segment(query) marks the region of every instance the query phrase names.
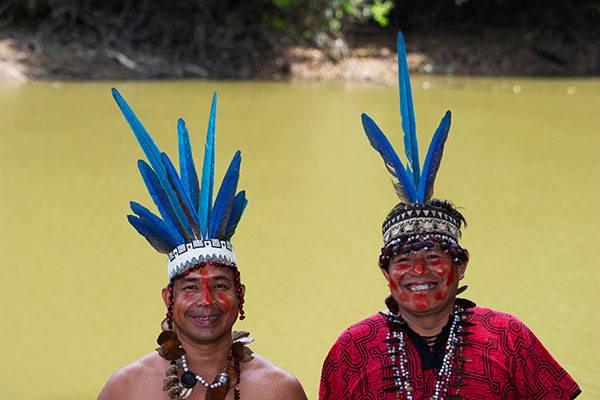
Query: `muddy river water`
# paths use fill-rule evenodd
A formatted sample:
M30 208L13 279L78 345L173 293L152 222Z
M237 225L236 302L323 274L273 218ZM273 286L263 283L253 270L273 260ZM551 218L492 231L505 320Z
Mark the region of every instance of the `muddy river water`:
M164 309L159 291L167 281L165 257L154 252L126 221L129 199L154 208L135 167L142 153L110 96L110 87L119 87L162 149L176 157L176 121L185 118L199 162L212 91L219 91L217 126L217 181L237 148L242 150L241 188L246 189L249 205L234 238L243 281L247 284L246 319L236 325L256 337L253 349L300 378L310 399L316 399L321 365L330 346L344 328L382 308L387 288L377 266L381 221L397 200L381 159L370 147L360 125L360 112L368 112L399 147L401 142L397 89L367 84L235 82L109 82L83 83L46 82L0 87L0 251L2 255L0 303L4 322L1 335L0 397L4 399L93 399L113 371L153 349ZM600 244L600 165L600 81L592 79L443 78L415 77L413 81L421 155L446 108L453 111L453 123L436 186L437 197L452 199L462 209L469 223L462 240L472 255L465 281L470 286L465 295L480 305L515 314L527 324L583 388L582 399L600 399Z

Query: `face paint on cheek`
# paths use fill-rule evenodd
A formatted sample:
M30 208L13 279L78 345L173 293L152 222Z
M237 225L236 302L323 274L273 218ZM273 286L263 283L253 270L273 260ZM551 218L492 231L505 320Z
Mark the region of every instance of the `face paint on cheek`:
M449 291L445 288L440 289L435 295L435 299L438 300L443 300L446 296L448 292Z
M220 293L216 295L219 302L223 308L226 313L230 312L232 308L232 302L231 297L224 293Z

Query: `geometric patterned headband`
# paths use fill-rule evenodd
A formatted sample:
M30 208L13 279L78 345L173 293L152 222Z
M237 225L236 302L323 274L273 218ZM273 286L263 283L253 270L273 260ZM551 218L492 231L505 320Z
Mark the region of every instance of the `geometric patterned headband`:
M384 246L385 247L395 244L407 238L425 234L433 234L440 235L449 239L454 242L458 242L460 235L460 222L446 212L444 209L427 204L409 204L406 208L387 218L382 227Z

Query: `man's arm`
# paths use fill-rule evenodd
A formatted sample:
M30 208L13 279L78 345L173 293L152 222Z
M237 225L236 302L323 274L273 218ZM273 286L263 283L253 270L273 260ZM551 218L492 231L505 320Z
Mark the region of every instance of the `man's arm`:
M113 374L108 381L98 396L98 400L130 400L156 398L157 394L163 393L162 388L162 377L164 377L163 361L156 352L152 352Z
M575 399L582 391L566 370L561 367L530 329L515 317L510 329L512 334L511 341L512 346L516 351L515 355L517 368L515 372L514 381L519 397L565 400Z

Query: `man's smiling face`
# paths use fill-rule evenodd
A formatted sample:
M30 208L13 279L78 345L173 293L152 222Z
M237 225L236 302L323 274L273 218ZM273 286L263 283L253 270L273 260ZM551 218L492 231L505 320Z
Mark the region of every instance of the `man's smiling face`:
M232 271L228 268L212 264L206 264L175 280L173 290L173 322L179 336L197 343L211 343L220 339L225 335L230 333L238 315L238 299L236 293L234 275ZM165 297L165 290L162 295Z
M401 314L410 314L415 316L440 314L450 311L455 298L458 282L463 276L467 264L459 265L436 244L433 248L420 250L394 256L390 261L388 269L382 271L387 281L392 295L398 304Z

